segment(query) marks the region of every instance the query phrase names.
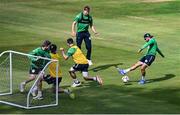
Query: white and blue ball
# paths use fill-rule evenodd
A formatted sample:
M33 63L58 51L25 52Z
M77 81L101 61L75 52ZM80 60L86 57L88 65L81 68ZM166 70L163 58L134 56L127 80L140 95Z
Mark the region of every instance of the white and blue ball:
M122 81L125 83L127 83L129 81L129 77L126 75L122 77Z

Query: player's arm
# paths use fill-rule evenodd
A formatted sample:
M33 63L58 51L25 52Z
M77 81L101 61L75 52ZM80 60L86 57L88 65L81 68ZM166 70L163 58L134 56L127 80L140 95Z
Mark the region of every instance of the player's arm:
M139 54L143 49L144 49L148 47L150 45L154 43L152 42L154 41L150 40L142 46L138 51Z
M28 56L29 59L34 62L35 60L36 62L39 58L31 56ZM38 49L36 49L29 53L30 55L34 55L34 56L38 53Z
M78 14L75 18L72 24L71 29L71 34L74 38L76 36L76 32L75 29L76 25L80 19L80 14Z
M47 54L46 52L45 57L51 59L51 56L48 52ZM44 67L49 61L51 60L44 60Z
M165 57L159 48L157 46L157 50L156 51L164 58Z
M91 17L90 27L92 31L93 31L96 36L98 33L96 30L95 26L93 24L93 19Z
M66 60L76 52L76 49L74 48L69 48L69 49L65 55L65 53L64 48L60 48L63 58Z
M75 27L77 23L76 21L73 21L71 31L72 31L71 34L74 38L76 36Z
M65 53L65 52L64 48L60 48L61 53L64 59L67 60L69 58Z

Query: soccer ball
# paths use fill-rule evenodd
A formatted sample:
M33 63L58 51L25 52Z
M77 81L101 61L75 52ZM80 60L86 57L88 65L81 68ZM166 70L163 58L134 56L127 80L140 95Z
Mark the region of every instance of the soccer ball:
M123 82L126 83L129 81L129 77L126 75L127 76L123 76L122 79Z

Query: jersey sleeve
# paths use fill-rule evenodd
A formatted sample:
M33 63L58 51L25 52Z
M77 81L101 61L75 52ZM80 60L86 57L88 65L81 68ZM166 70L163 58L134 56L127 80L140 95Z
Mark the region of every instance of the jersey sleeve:
M69 48L68 53L67 51L66 56L70 57L71 56L75 53L76 49L74 48Z
M93 19L94 18L90 17L90 27L94 26L93 25Z
M164 57L164 56L160 49L157 47L156 51L163 57Z
M37 53L38 55L38 49L36 49L34 50L28 54L36 56ZM36 61L36 58L32 56L29 56L29 59L32 61Z
M149 46L150 45L154 43L154 40L149 40L148 42L144 44L141 48L142 50Z
M45 55L47 55L44 57L51 58L51 56L49 52L48 51Z
M80 14L76 15L76 17L74 19L75 22L79 22L80 18Z

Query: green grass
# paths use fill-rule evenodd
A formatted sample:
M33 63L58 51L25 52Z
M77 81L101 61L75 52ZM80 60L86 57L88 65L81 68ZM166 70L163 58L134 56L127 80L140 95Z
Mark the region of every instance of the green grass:
M65 94L60 95L59 106L55 107L45 108L30 110L26 110L6 105L0 103L1 114L8 113L74 113L165 113L180 113L180 90L179 81L180 83L180 50L179 46L180 42L179 36L180 20L180 1L176 0L167 2L141 2L144 0L113 0L109 1L105 0L83 0L85 1L76 0L0 0L0 41L1 39L0 52L11 49L17 51L28 52L41 45L41 44L44 39L48 39L55 43L60 47L65 47L67 50L66 39L70 36L71 28L71 24L75 15L79 13L84 5L89 4L92 8L92 14L94 18L94 22L100 35L99 37L95 37L92 33L93 51L92 57L94 64L90 69L90 74L93 75L99 74L104 79L104 84L101 88L95 83L89 82L85 82L82 87L76 88L73 90L76 95L76 99L72 100ZM133 72L129 74L131 85L124 85L121 80L121 77L113 66L117 64L123 68L127 68L137 61L143 54L137 54L138 47L139 49L144 43L142 35L146 32L151 32L156 38L160 48L166 57L163 59L158 54L156 60L153 64L147 71L147 78L150 82L143 86L137 84L137 80L139 80L140 72L139 70ZM63 80L61 85L66 88L70 85L72 81L67 72L73 63L72 60L67 61L59 60L63 71ZM83 80L80 73L78 73L78 78ZM94 73L93 69L97 69ZM85 53L85 48L82 49ZM24 75L25 70L22 71Z

